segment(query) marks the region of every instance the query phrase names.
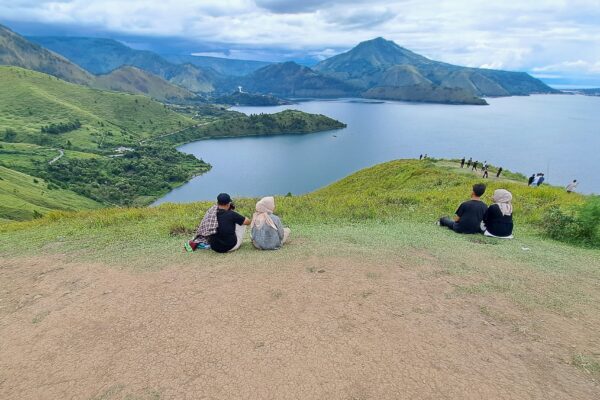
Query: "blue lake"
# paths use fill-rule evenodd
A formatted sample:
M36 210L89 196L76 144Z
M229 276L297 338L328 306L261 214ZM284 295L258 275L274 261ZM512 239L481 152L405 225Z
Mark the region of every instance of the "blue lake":
M453 158L470 157L528 175L534 172L545 172L548 182L564 186L574 178L581 182L577 190L584 193L600 193L599 161L600 143L600 98L575 95L536 95L527 97L488 98L489 106L468 106L366 101L352 99L307 101L288 106L266 107L237 107L233 109L246 113L271 113L291 108L313 113L321 113L346 123L349 127L339 130L312 134L208 140L200 141L180 146L179 151L192 154L210 163L214 168L173 191L155 203L213 200L218 192L227 192L234 196L260 196L274 194L304 194L338 180L360 169L393 159L415 158L424 153L436 158Z

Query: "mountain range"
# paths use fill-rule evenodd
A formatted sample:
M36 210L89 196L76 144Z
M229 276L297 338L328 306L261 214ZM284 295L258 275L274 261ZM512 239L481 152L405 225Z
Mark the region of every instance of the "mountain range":
M350 50L327 59L310 68L293 62L273 63L188 55L161 55L148 51L133 49L113 39L74 37L31 37L27 39L0 25L0 64L19 66L50 74L71 82L98 88L147 95L162 101L189 101L200 95L208 99L230 94L240 86L247 92L285 97L303 97L326 98L355 96L368 98L458 104L487 104L483 97L522 95L558 92L526 73L458 66L429 59L382 38L362 42Z

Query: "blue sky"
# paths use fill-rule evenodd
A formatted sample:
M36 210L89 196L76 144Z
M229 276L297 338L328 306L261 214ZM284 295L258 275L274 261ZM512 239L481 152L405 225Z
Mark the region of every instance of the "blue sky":
M552 84L600 86L600 0L534 0L521 2L465 0L448 1L414 0L387 1L379 0L335 0L327 1L305 0L233 0L229 1L201 0L128 0L0 0L0 22L25 35L69 35L114 37L134 47L170 52L210 54L227 57L276 61L294 59L310 63L344 51L361 41L381 36L433 59L461 65L526 71Z

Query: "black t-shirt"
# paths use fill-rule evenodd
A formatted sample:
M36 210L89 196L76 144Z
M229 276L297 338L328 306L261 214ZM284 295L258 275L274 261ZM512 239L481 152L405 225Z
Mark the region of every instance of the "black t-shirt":
M237 239L235 231L235 225L244 225L245 217L232 210L217 209L217 216L218 226L217 231L214 235L210 236L210 241L211 249L217 252L224 253L232 249L237 243Z
M483 219L484 214L487 210L487 206L484 202L477 200L468 200L470 201L463 202L456 211L456 215L460 217L460 220L454 225L454 229L456 232L469 234L474 233L481 233L481 229L480 225Z
M512 215L504 216L501 211L497 204L492 204L487 210L484 215L483 220L486 226L487 231L492 234L496 236L505 237L511 235L513 230L513 224Z

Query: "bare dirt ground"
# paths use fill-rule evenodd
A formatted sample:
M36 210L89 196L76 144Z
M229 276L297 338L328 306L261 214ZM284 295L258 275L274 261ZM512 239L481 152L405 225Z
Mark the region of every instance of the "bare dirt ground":
M21 259L0 259L0 399L432 399L598 399L600 388L596 377L570 365L574 347L597 345L598 318L573 327L571 319L553 314L537 314L535 319L508 301L492 296L459 296L454 291L457 278L439 273L434 259L419 266L407 265L405 259L368 260L355 257L317 257L270 263L210 263L197 256L195 265L174 265L158 271L142 271L131 268L68 262L56 256Z

